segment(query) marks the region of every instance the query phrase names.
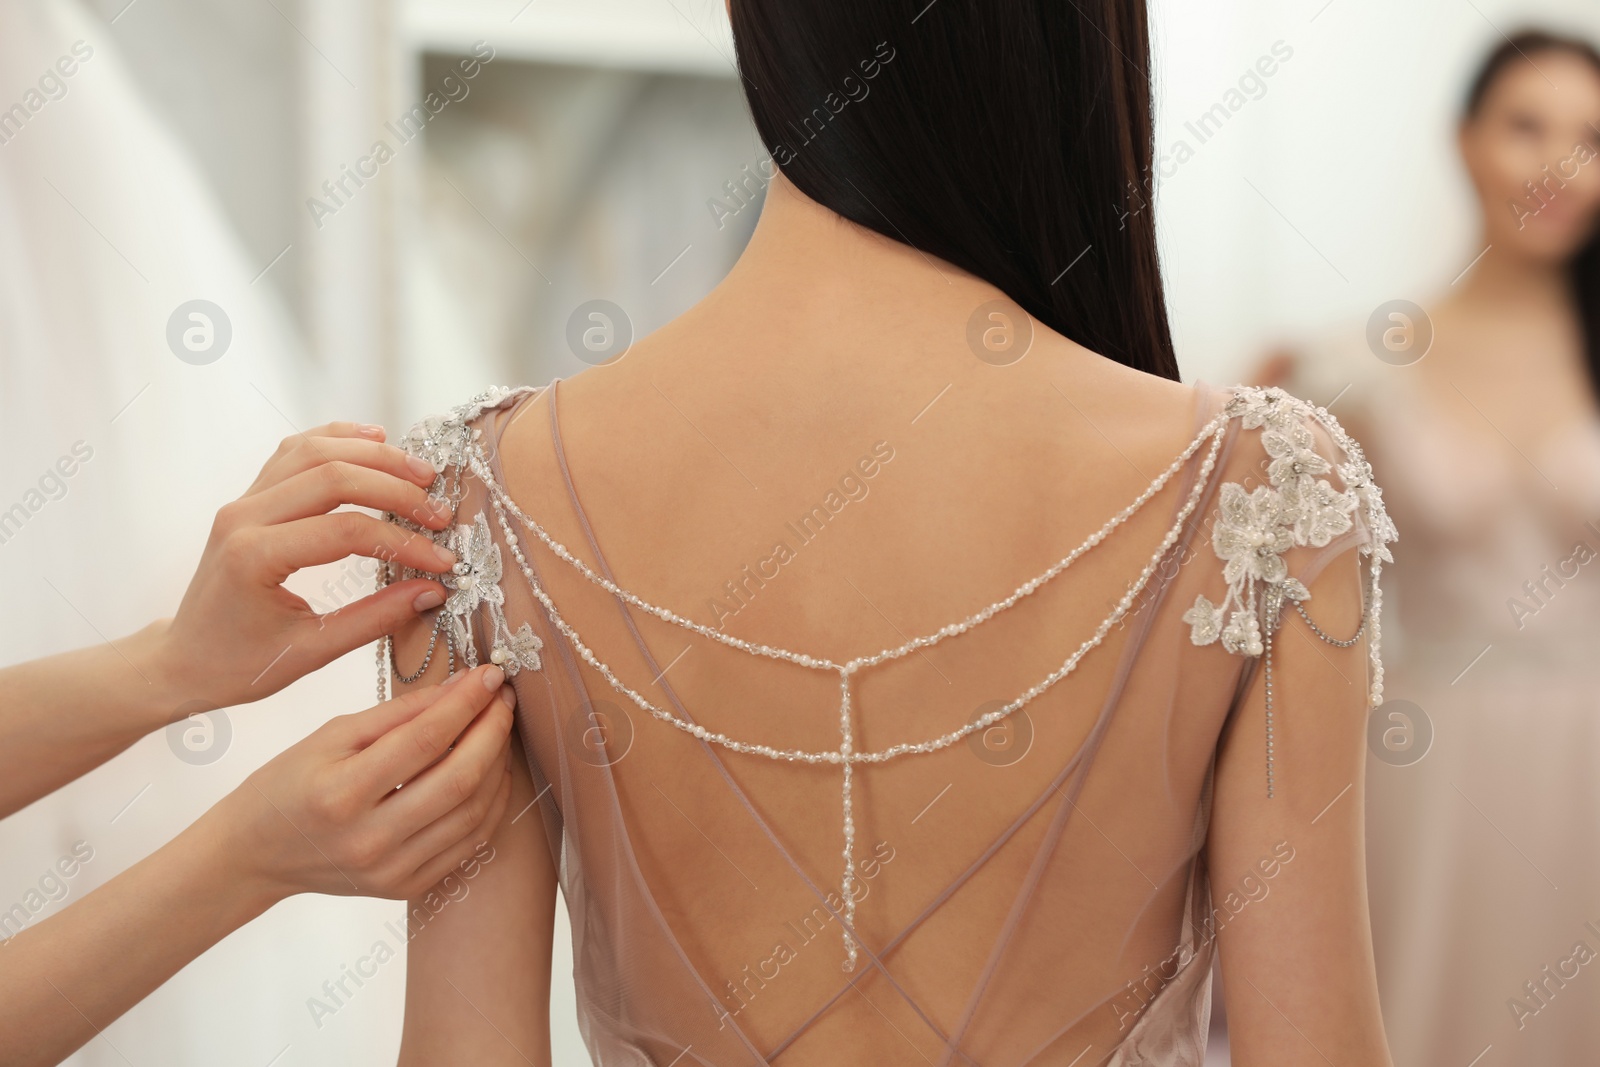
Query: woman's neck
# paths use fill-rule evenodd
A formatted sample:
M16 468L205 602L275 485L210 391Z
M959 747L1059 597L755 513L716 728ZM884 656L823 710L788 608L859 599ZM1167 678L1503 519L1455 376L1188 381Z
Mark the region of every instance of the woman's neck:
M1481 308L1492 307L1497 314L1513 313L1548 314L1551 310L1569 308L1571 300L1567 267L1562 261L1521 255L1504 248L1490 248L1459 286L1455 299L1463 305Z
M929 297L945 300L958 293L994 290L989 284L904 244L850 221L806 196L780 172L768 187L759 222L744 253L726 279L728 288L781 286L800 300L819 300L834 308L842 297L852 304L880 304L883 290L892 290L901 300Z
M1582 333L1567 266L1560 260L1519 254L1507 246L1492 247L1437 307L1438 352L1423 372L1481 399L1496 419L1506 420L1537 398L1555 394L1588 398L1587 375L1583 368ZM1561 421L1561 415L1543 399L1547 417ZM1517 416L1519 424L1531 421Z
M731 371L758 346L766 372L797 384L815 376L842 384L951 373L952 365L939 357L975 364L967 344L969 324L982 306L1005 296L996 286L931 255L852 222L807 197L780 173L769 185L759 221L743 254L728 275L703 301L653 335L663 358L678 362L690 359L704 373ZM1074 360L1103 361L1067 339L1035 324L1031 352L1050 353L1057 366ZM706 337L727 342L707 346Z

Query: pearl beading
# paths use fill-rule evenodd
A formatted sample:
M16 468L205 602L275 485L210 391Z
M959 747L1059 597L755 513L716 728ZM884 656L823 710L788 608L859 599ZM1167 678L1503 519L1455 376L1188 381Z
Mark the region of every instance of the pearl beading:
M1379 650L1380 570L1394 533L1360 449L1324 408L1313 408L1280 390L1239 389L1220 412L1137 498L1055 564L1002 599L953 624L872 655L839 661L736 638L647 601L594 571L523 511L498 482L471 419L521 392L493 389L444 417L428 420L409 435L403 446L430 459L448 486L447 466L456 468L452 497L458 508L464 492L462 470L469 469L487 489L491 509L520 571L556 629L613 690L650 715L708 744L769 759L840 766L843 836L841 888L846 972L856 967L853 786L854 766L944 749L1018 711L1066 677L1130 611L1177 540L1209 484L1230 421L1239 416L1247 429L1264 423L1279 435L1267 449L1280 459L1272 483L1325 490L1324 496L1284 507L1281 497L1267 502L1271 523L1293 522L1292 543L1326 543L1326 539L1306 541L1300 526L1324 524L1361 504L1375 540L1361 549L1372 556L1370 595L1357 633L1347 641L1332 638L1315 625L1300 602L1309 593L1287 574L1268 582L1259 604L1254 584L1231 581L1247 632L1232 635L1229 651L1265 657L1267 797L1275 795L1272 648L1283 599L1290 599L1318 638L1348 648L1371 625L1372 703L1382 703L1383 673ZM1156 495L1209 440L1211 445L1184 506L1137 580L1095 630L1057 669L1009 703L949 733L921 742L897 744L876 752L858 752L853 739L851 676L861 669L889 662L967 632L1036 592L1111 534ZM656 705L622 681L567 622L537 578L512 523L513 519L589 582L647 614L742 652L838 673L840 747L830 750L782 749L732 738ZM1310 415L1327 427L1350 461L1338 471L1348 487L1339 494L1324 482L1312 486L1312 475L1333 469L1303 443L1284 437L1292 417ZM1244 529L1244 545L1263 560L1276 556L1285 535L1268 527ZM1195 624L1195 644L1216 640L1215 625L1202 633L1216 608L1202 597L1184 619ZM378 643L379 700L386 698L393 644L385 638ZM537 670L537 639L534 644L530 666ZM1222 556L1222 532L1214 538ZM434 652L431 641L423 671Z
M646 601L594 571L518 507L496 480L479 443L473 442L467 455L475 473L503 505L559 558L576 569L585 579L650 615L746 653L787 661L807 668L837 670L848 673L897 659L964 633L1024 599L1052 580L1126 521L1160 491L1205 442L1221 433L1228 420L1221 414L1205 426L1185 450L1136 499L1049 569L1018 587L1013 593L958 622L890 649L842 663L764 644L749 642L681 616L671 610ZM1206 469L1207 476L1215 461L1213 456Z
M466 460L486 489L504 540L536 599L582 660L595 669L613 689L649 715L705 742L742 753L777 760L835 764L842 767L843 872L840 884L844 915L845 971L853 971L858 961L858 948L852 933L857 906L853 895L854 863L853 765L857 763L881 763L901 756L939 751L1012 715L1064 679L1131 609L1178 538L1206 489L1226 432L1226 419L1219 416L1203 430L1165 472L1131 503L1055 565L1011 594L959 622L879 653L841 663L780 648L742 641L644 600L592 570L521 509L496 479L480 442L472 442ZM1212 444L1182 509L1137 579L1092 634L1058 668L1010 702L953 731L922 742L897 744L876 752L857 752L853 744L851 676L860 669L897 659L968 630L1032 594L1100 542L1154 496L1208 439ZM510 519L514 519L591 582L653 616L751 654L785 660L810 669L835 671L840 677L840 746L834 750L783 749L735 739L683 718L655 704L621 680L568 623L535 574Z

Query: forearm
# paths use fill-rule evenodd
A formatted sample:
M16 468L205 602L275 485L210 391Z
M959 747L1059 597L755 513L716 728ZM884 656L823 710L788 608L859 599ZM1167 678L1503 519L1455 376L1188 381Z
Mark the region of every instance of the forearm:
M0 779L0 818L9 815L110 759L150 732L182 716L185 702L200 694L181 694L162 658L161 639L165 623L156 623L124 639L0 669Z
M0 943L0 1041L8 1066L25 1067L58 1063L211 946L270 907L282 894L231 868L230 845L219 817L208 814L164 847L60 913Z

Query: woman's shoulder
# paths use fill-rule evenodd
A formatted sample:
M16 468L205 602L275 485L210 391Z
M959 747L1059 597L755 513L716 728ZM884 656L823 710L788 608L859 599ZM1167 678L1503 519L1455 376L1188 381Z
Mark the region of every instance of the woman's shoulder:
M1355 524L1363 525L1370 542L1366 549L1388 562L1387 543L1398 539L1362 444L1349 434L1330 410L1278 387L1235 385L1223 390L1212 425L1236 422L1238 434L1254 438L1238 451L1249 464L1244 479L1223 480L1220 499L1237 501L1247 497L1260 502L1276 520L1291 528L1294 544L1321 548Z
M481 422L486 413L508 410L540 394L548 386L526 386L512 387L491 385L462 402L419 420L395 443L400 448L431 463L437 473L442 473L449 467L463 465L474 443L482 440Z
M1118 437L1137 436L1139 428L1148 428L1155 437L1199 441L1234 421L1242 434L1255 431L1266 457L1258 463L1260 479L1274 489L1294 491L1301 476L1334 474L1351 490L1372 485L1372 472L1361 446L1330 411L1277 386L1215 385L1202 381L1183 383L1137 374L1139 388L1095 389L1092 402L1081 397L1073 404L1093 407L1124 430ZM490 423L496 423L492 435L497 438L513 415L551 390L553 382L544 385L488 386L463 401L417 420L395 444L409 453L430 461L438 472L463 463L475 443L483 444Z
M1218 476L1215 512L1210 519L1212 548L1221 565L1228 592L1219 604L1201 595L1185 617L1197 645L1220 640L1230 652L1261 655L1258 605L1309 599L1308 582L1330 557L1354 547L1381 562L1393 561L1387 546L1399 538L1361 445L1347 433L1332 413L1281 388L1236 385L1217 392L1214 415L1201 436L1237 434L1241 438L1228 465Z

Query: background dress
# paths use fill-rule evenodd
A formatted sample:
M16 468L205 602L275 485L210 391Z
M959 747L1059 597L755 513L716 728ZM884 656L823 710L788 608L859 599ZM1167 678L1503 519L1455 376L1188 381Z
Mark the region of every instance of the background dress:
M1392 366L1328 343L1302 357L1289 388L1312 398L1340 396L1334 408L1361 437L1403 532L1385 602L1386 703L1369 760L1367 809L1370 902L1384 1019L1397 1067L1515 1063L1592 1063L1600 1046L1600 962L1578 962L1600 952L1600 545L1600 420L1575 428L1538 454L1522 454L1489 425L1445 417L1418 386L1416 367Z

